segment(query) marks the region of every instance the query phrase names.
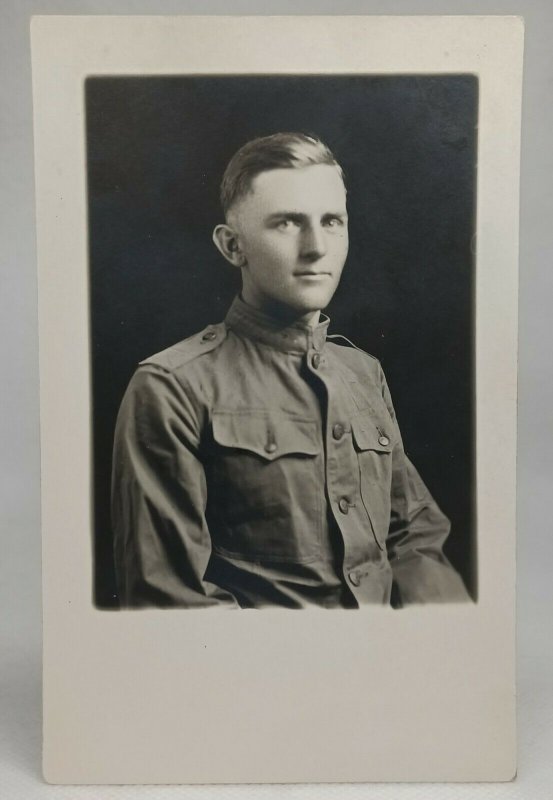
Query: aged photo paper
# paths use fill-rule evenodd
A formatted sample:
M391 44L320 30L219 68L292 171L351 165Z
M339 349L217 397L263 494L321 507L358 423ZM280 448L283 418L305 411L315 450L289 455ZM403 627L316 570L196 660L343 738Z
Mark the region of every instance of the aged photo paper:
M515 696L515 539L518 201L523 25L517 17L41 17L32 18L32 40L40 343L44 655L44 777L50 783L291 783L397 781L509 781L516 773ZM247 575L233 586L240 607L225 607L213 585L230 588L219 566L178 590L161 574L158 543L149 543L148 592L132 593L120 576L126 569L136 585L136 553L123 561L121 545L141 527L133 505L127 532L116 527L119 490L112 456L118 408L139 361L167 371L183 348L218 345L222 322L240 288L233 247L223 225L217 253L210 232L223 221L216 194L229 157L250 139L299 129L330 146L348 189L349 250L340 284L328 307L333 354L346 336L343 358L381 362L391 388L405 449L440 505L449 535L442 554L419 530L431 499L417 477L406 478L415 523L408 558L426 566L417 574L402 566L406 551L393 548L394 485L388 551L394 572L376 601L374 570L348 566L348 529L363 511L346 484L335 502L327 485L330 527L344 534L342 599L313 602L289 587L315 572L314 556L299 531L299 570L285 573L294 558L270 515L274 500L263 487L256 523L241 542L235 530L207 541L221 562ZM317 450L312 421L275 415L257 407L265 376L254 359L242 399L215 405L212 450L237 473L228 479L241 498L254 490L258 467L277 479L289 469L300 510L307 491L304 476L315 455L332 463L329 443ZM367 492L362 503L374 533L371 555L384 565L386 544L376 526L375 476L401 439L364 400L355 376L346 387L353 404L351 427L329 423L329 442L347 437ZM185 495L176 518L202 558L192 522L206 510ZM208 499L215 519L227 498L228 485L220 481ZM222 380L223 358L197 379L203 385ZM158 447L147 433L147 457L136 469L142 475ZM145 492L152 520L167 502ZM325 242L337 242L335 224L325 218ZM309 240L309 264L322 257L319 244ZM170 572L178 561L171 543L164 558ZM315 383L322 356L308 352ZM155 481L171 453L151 463ZM321 280L311 269L298 282L312 286ZM429 592L416 589L418 574L428 577ZM278 401L289 413L291 390ZM273 517L287 534L280 506ZM228 514L239 513L231 491Z

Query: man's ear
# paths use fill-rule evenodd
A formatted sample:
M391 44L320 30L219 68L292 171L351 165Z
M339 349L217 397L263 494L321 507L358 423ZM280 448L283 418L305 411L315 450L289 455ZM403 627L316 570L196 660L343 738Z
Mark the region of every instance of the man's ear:
M246 264L246 259L240 248L238 236L235 230L227 224L219 224L214 229L212 238L216 246L221 253L233 266L242 267Z

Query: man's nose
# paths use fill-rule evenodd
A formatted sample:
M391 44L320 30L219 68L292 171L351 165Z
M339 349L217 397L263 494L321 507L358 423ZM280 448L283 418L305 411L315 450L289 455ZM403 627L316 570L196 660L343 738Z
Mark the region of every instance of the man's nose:
M301 244L301 255L305 258L315 259L324 256L327 251L327 245L324 231L320 225L314 224L309 224L303 229Z

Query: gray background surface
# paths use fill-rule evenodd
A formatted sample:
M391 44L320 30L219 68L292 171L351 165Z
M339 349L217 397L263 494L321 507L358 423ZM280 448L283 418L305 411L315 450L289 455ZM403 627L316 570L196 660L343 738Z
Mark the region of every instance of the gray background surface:
M1 112L0 314L3 385L0 419L0 532L2 547L0 570L0 791L5 798L80 797L172 797L209 798L275 797L468 798L550 798L553 794L553 727L551 617L553 586L549 576L553 553L551 523L546 510L553 473L553 459L549 443L553 422L553 352L550 320L553 280L549 264L553 241L553 209L551 132L553 128L553 5L547 0L430 2L413 0L257 2L153 2L4 0L0 6ZM41 735L41 629L39 409L34 182L29 21L31 14L179 14L183 13L288 14L511 14L525 16L526 32L522 154L520 271L518 522L518 651L519 776L512 784L450 785L369 785L230 787L51 787L42 783L40 763Z

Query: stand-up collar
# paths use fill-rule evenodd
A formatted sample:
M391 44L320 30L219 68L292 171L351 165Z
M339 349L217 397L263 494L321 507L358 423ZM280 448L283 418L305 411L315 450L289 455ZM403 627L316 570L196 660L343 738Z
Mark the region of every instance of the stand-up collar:
M288 324L249 305L238 296L234 300L225 319L228 328L239 334L273 347L284 352L295 353L305 353L312 349L319 351L323 349L326 339L327 330L330 320L326 315L322 314L320 322L314 327L302 322Z

